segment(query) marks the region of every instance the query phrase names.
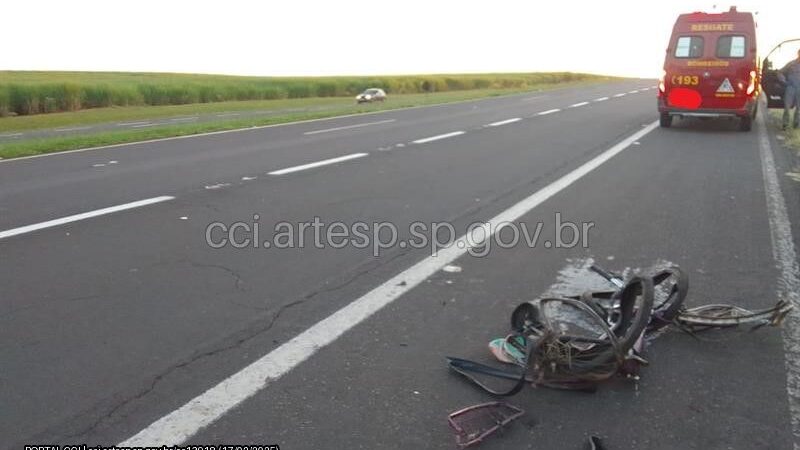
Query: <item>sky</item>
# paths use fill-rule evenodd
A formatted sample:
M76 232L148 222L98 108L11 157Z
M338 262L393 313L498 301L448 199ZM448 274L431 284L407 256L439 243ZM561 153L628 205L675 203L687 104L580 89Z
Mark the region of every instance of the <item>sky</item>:
M800 2L784 0L740 1L636 1L410 0L399 2L348 0L321 1L165 0L28 0L22 1L6 0L2 6L4 44L0 54L0 70L148 71L273 76L568 71L647 77L659 77L670 31L678 14L691 11L722 12L735 3L740 11L757 12L759 48L762 55L781 40L800 36Z

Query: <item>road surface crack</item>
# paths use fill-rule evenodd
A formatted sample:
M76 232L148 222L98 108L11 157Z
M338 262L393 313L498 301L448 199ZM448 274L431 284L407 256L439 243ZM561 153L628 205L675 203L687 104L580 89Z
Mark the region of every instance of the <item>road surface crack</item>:
M215 264L206 264L191 262L192 267L199 268L212 268L221 270L231 275L234 279L235 286L236 290L241 292L245 292L243 285L244 283L242 278L238 272L226 266Z
M146 387L135 394L118 402L81 431L64 436L68 439L86 438L105 422L110 419L127 406L147 396L155 390L159 383L177 371L185 368L201 360L212 357L239 347L245 343L271 330L278 321L282 314L290 309L303 304L323 294L343 289L365 275L405 255L408 251L397 253L375 265L356 272L339 284L310 292L299 299L284 304L279 307L264 326L236 339L230 344L211 350L199 353L182 362L168 368L154 377ZM211 267L226 271L236 279L237 289L242 283L241 278L237 272L221 265L190 263L195 267Z

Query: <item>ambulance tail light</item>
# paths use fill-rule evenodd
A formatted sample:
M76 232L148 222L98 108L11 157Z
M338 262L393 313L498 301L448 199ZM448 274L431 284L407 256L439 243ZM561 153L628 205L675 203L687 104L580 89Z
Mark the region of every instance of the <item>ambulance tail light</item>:
M749 96L753 95L756 92L757 75L756 71L750 71L750 80L748 86L746 90L746 94Z
M658 95L660 96L664 94L666 90L665 84L666 72L664 69L660 78L658 86Z

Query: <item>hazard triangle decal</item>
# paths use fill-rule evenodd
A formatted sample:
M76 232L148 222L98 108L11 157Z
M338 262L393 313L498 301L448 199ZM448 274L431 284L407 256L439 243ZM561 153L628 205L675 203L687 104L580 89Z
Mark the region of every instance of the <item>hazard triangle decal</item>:
M734 93L734 89L731 83L728 78L724 78L726 79L722 83L717 90L718 93Z

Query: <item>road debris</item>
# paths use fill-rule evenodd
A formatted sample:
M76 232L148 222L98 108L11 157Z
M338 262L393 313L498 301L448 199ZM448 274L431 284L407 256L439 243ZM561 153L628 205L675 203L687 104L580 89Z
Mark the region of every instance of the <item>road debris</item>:
M442 271L450 273L459 273L463 270L460 266L454 265L445 265L442 269Z
M492 434L524 414L524 410L504 402L490 402L468 407L449 414L448 423L455 433L456 444L461 448L477 445Z
M515 395L526 384L562 389L593 391L600 382L619 375L638 381L640 368L649 364L644 357L645 346L670 326L693 335L701 331L748 325L755 329L768 325L779 326L792 308L788 301L780 300L773 307L752 311L735 305L715 304L686 308L684 302L688 292L688 276L677 266L668 267L651 275L635 275L627 279L594 265L589 269L600 275L617 289L606 291L587 291L581 294L559 297L547 297L520 304L511 314L512 334L489 342L490 353L499 361L518 368L498 368L459 358L447 357L449 367L491 394L501 396ZM511 389L495 390L475 375L480 375L517 381Z
M584 449L587 450L604 450L607 448L603 444L601 439L596 436L590 436L587 440Z

